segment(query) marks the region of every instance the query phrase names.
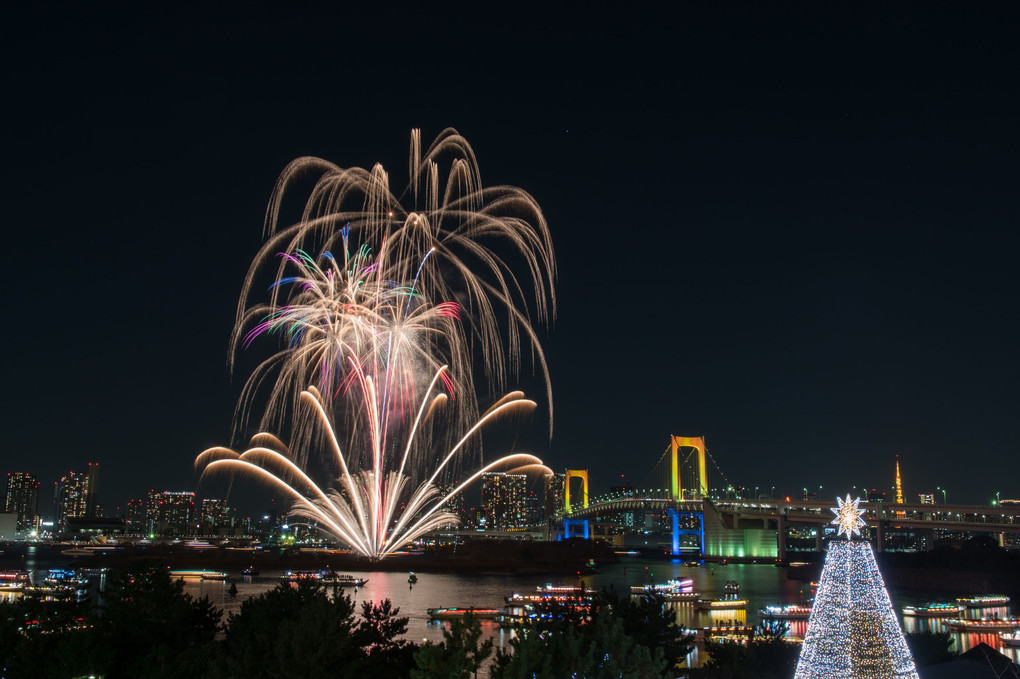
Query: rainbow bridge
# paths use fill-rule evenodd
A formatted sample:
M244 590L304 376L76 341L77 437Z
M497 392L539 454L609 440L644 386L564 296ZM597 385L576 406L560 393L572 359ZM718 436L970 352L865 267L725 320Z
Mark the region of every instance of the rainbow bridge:
M822 550L822 538L834 515L829 509L836 507L836 500L775 498L756 495L754 499L738 498L706 448L704 438L672 436L668 447L656 465L652 478L658 473L664 482L650 489L621 491L600 497L589 498L587 470L569 470L566 475L564 492L563 535L569 538L573 529L590 536L590 523L629 513L656 513L668 517L671 528L671 552L680 555L683 536L697 536L697 546L689 551L716 558L787 559L790 529L807 528L813 533L816 550ZM870 502L860 504L866 511L867 530L878 552L886 548L890 534L909 533L922 537L926 549L932 549L937 531L956 533L984 533L995 536L1002 546L1007 536L1020 534L1020 506L956 505ZM571 487L579 485L574 480L581 480L580 501L571 499Z

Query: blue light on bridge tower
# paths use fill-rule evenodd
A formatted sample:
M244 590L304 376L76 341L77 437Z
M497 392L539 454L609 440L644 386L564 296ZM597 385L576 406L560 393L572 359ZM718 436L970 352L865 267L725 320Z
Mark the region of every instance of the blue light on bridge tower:
M571 526L580 526L583 530L583 538L588 540L590 535L589 522L587 519L569 519L563 518L564 534L563 539L570 539L571 535L570 532Z
M705 552L705 542L704 515L700 512L683 512L673 509L668 510L671 519L672 527L672 534L671 553L675 556L680 555L680 546L679 541L681 535L697 535L699 540L699 552L703 555ZM680 517L687 518L696 518L698 521L698 529L680 529L679 524Z

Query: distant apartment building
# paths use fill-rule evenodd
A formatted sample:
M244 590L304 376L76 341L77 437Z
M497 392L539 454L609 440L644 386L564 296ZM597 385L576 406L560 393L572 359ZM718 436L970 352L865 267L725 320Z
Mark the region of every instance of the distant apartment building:
M448 500L443 507L444 510L453 514L458 517L458 521L463 522L464 518L465 505L463 493L457 493ZM459 484L454 482L447 483L437 483L437 489L439 492L439 499L445 497L455 490Z
M145 508L147 531L152 532L156 531L158 520L158 513L160 504L162 497L162 491L158 491L150 489L147 495L147 499Z
M38 498L40 484L33 475L22 472L12 472L7 475L7 481L5 501L5 512L16 514L16 531L28 531L35 527L38 519Z
M132 499L127 502L125 527L128 533L139 535L149 532L149 526L146 509L146 502L141 499Z
M56 483L55 501L57 506L58 529L66 530L69 519L93 518L97 516L96 490L98 483L99 464L90 462L86 472L80 472L70 471Z
M545 477L544 484L544 521L548 523L555 521L561 518L564 512L565 506L565 473L557 473Z
M195 533L197 526L197 514L194 492L184 491L177 492L171 491L163 491L158 497L156 508L156 533L163 535L187 535Z
M935 498L934 494L928 493L918 493L918 500L919 504L935 504Z
M214 532L223 527L231 525L231 509L226 505L226 501L221 499L206 498L202 500L200 521L203 527L210 529Z
M511 530L523 528L528 524L527 489L527 475L497 472L482 474L481 503L485 514L486 528L500 530Z

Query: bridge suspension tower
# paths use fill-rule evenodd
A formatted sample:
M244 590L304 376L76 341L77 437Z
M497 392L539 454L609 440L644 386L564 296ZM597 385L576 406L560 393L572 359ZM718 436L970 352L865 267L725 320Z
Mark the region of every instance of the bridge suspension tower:
M673 436L671 438L670 456L671 468L670 487L671 499L678 502L683 499L683 491L680 471L682 463L680 456L680 450L694 448L697 453L697 477L696 486L693 490L693 499L704 499L708 494L708 484L706 458L706 450L704 436L693 437Z

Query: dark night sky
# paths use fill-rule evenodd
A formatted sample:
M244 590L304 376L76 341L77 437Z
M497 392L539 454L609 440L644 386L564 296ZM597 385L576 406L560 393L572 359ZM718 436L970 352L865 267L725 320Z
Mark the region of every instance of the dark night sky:
M549 444L539 417L521 439L555 468L590 468L596 489L604 489L622 473L639 482L665 448L670 434L704 435L730 482L783 489L891 485L894 456L899 453L908 494L945 487L951 502L1020 496L1017 229L1020 216L1017 9L1002 3L899 3L880 12L847 2L784 4L775 9L712 2L662 13L619 2L607 9L580 3L556 13L446 9L377 13L307 3L238 3L216 10L52 3L4 10L4 232L4 468L38 474L46 491L59 474L93 460L102 464L100 499L111 509L149 488L194 489L193 457L207 446L227 443L239 384L226 376L227 343L241 281L260 240L265 206L277 175L292 157L315 154L343 166L385 164L398 186L404 179L409 129L420 126L427 141L451 125L474 145L485 182L519 185L537 197L551 225L559 266L559 319L545 336L555 396L555 435Z

